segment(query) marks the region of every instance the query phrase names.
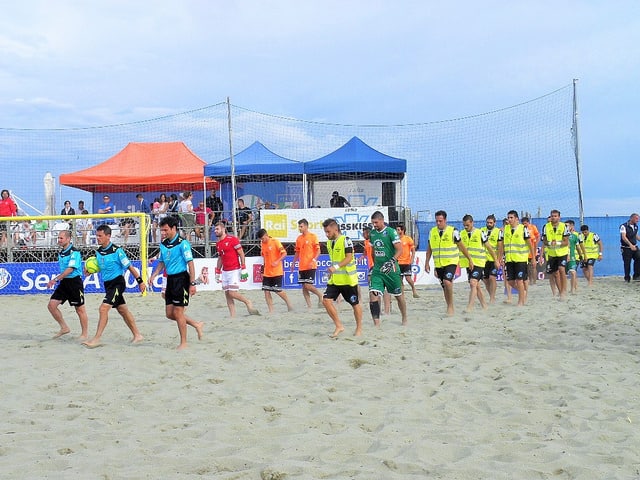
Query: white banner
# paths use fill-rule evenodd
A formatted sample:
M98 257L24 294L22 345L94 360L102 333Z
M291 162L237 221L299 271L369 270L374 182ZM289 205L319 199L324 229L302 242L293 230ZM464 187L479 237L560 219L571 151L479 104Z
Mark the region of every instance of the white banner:
M316 208L306 209L292 209L260 210L260 216L261 228L265 229L271 237L276 238L282 242L294 243L299 235L297 222L304 217L309 223L309 230L317 235L320 242L327 241L321 224L328 218L334 218L338 223L343 234L354 240L362 240L362 227L371 225L371 215L376 211L381 211L388 220L388 207L379 207Z
M208 291L221 290L221 285L215 282L215 267L217 262L216 258L207 259L199 258L193 260L196 271L197 291ZM415 260L412 266L413 276L416 285L428 285L439 284L439 280L434 275L435 268L431 258L431 266L429 274L425 272L424 265L425 251L418 251L415 256ZM242 289L262 289L262 278L261 269L263 262L262 257L246 257L246 265L249 275L249 279L240 285ZM297 282L297 265L294 266L294 273L290 273L293 256L288 255L284 260L284 268L283 289L300 288ZM325 289L327 276L326 270L331 264L328 255L324 254L319 257L315 286L321 289ZM362 254L356 254L356 261L358 268L360 285L366 286L368 268ZM454 282L467 282L467 276L465 268L458 268ZM164 279L158 277L156 288L161 289Z

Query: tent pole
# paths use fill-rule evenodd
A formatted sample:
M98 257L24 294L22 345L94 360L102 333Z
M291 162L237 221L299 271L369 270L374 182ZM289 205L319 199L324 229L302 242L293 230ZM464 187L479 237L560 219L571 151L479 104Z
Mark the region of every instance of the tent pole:
M307 178L306 173L303 173L303 208L308 208L308 191Z
M233 232L234 236L238 235L237 225L236 218L236 211L237 197L235 177L235 168L233 152L232 139L231 112L230 102L230 98L227 96L228 120L228 126L229 148L230 155L231 177L232 203L231 207Z

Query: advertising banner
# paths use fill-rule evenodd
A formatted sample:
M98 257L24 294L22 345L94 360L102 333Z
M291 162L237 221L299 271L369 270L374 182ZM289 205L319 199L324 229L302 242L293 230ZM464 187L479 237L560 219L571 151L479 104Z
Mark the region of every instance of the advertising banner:
M376 211L381 211L388 220L388 207L376 207L315 208L303 210L292 209L260 210L262 228L266 229L270 236L284 242L294 243L299 234L297 222L304 217L309 223L309 230L317 235L322 243L326 238L321 223L328 218L334 218L338 223L343 234L354 240L362 240L362 227L371 225L371 215Z

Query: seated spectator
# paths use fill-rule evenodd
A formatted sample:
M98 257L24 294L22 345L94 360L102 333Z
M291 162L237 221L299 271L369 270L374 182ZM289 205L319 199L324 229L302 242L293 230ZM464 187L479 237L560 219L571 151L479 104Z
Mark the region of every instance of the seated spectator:
M338 191L334 191L330 200L330 207L335 208L348 207L352 206L350 204L345 197L341 196Z
M243 199L238 199L237 202L236 217L238 228L238 238L243 239L246 237L248 230L253 219L253 214L250 208L246 207Z

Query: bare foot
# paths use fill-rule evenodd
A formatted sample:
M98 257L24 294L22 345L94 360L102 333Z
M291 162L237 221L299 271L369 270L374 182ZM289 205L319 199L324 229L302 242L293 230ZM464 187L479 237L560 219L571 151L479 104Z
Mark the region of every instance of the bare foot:
M182 343L175 349L178 350L183 350L187 348L188 347L187 343Z
M134 337L131 341L132 344L136 344L142 342L144 339L145 338L141 335L139 334L135 336Z
M94 340L84 342L81 344L90 349L92 349L101 346L100 340L98 340L92 339Z
M419 298L419 294L416 292L413 293L413 298Z
M259 311L257 309L253 308L249 308L248 311L249 315L257 315L257 316L261 315Z
M333 333L333 334L330 335L330 338L334 338L334 339L338 337L338 335L344 331L344 327L340 326L342 327L336 327Z
M55 334L52 338L58 338L66 334L70 333L70 329L68 328L62 328L60 331Z
M88 335L81 335L79 338L78 336L78 340L82 342L87 340L88 339Z
M362 334L362 330L361 328L357 328L354 333L354 336L361 336Z
M203 336L203 332L204 322L196 322L194 326L197 332L198 340L201 340Z

